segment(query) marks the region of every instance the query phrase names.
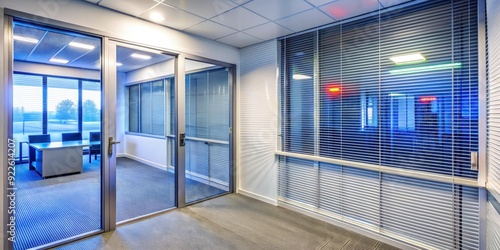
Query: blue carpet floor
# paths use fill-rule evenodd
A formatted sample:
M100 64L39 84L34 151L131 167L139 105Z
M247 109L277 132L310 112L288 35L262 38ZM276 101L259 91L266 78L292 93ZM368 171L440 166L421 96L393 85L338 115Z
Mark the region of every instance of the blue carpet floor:
M83 173L58 177L43 179L35 171L29 170L27 164L21 164L16 167L16 184L18 188L16 196L16 241L14 245L14 249L26 249L46 244L91 231L101 229L101 201L100 160L95 160L89 164L85 155ZM117 222L175 206L174 195L175 187L173 174L163 170L151 167L136 161L124 158L117 158ZM220 189L187 179L186 184L186 193L195 199L199 199L226 192Z

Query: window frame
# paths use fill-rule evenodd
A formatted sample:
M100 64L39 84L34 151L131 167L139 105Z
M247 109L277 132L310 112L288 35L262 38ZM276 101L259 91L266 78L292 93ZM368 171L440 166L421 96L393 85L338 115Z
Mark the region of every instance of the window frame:
M47 78L56 78L76 80L78 81L78 88L77 90L80 97L83 92L82 84L84 81L91 82L96 82L102 85L102 82L98 80L87 78L72 77L66 76L62 76L47 74L30 73L26 72L18 71L14 71L12 74L37 76L42 77L42 92L47 92L48 88L47 83L48 83ZM43 104L47 102L47 96L41 93L42 96L42 134L48 134L48 118L47 120L48 113L47 106ZM77 118L78 122L78 132L82 132L83 120L83 113L81 112L83 108L83 103L80 99L77 104L78 116ZM102 102L100 108L102 111Z
M126 84L124 85L126 94L125 98L126 114L126 124L125 134L128 135L140 136L145 137L161 139L165 139L169 136L171 136L169 126L170 126L167 113L173 108L167 101L170 102L171 97L172 93L170 94L171 88L167 88L173 85L174 75L169 75L160 77ZM163 112L164 119L163 120L163 135L159 135L151 133L146 133L142 132L142 126L141 122L142 118L142 104L141 85L149 83L150 84L149 89L152 95L153 83L161 81L163 85L163 103L164 107ZM130 125L130 92L129 88L133 86L138 86L138 108L137 110L138 114L138 132L129 131ZM151 131L153 131L153 115L151 114L150 120L151 127ZM152 107L152 96L151 94L150 106ZM153 112L151 108L151 112Z

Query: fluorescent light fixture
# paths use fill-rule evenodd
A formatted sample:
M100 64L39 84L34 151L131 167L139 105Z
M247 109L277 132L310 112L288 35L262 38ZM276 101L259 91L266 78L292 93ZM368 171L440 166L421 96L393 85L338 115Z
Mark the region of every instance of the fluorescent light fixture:
M405 96L405 94L397 93L392 93L388 94L389 96L394 97L401 96Z
M48 61L62 64L65 64L69 62L68 60L62 59L61 59L52 58Z
M414 67L408 68L404 68L392 70L389 70L390 74L406 74L424 72L439 70L442 70L455 68L459 68L461 67L461 63L449 63L447 64L442 64L426 66Z
M92 50L96 47L95 46L81 43L75 42L70 42L69 44L70 46L84 49L88 50Z
M156 22L160 22L166 19L160 14L156 12L154 12L150 14L149 17L150 17L152 21Z
M294 80L298 80L311 79L312 77L310 76L298 74L294 74L293 77Z
M116 66L118 67L124 65L122 63L118 62L116 62Z
M416 53L418 54L411 54L399 56L390 57L389 59L398 64L412 63L423 62L426 60L420 53Z
M131 57L138 58L138 59L142 59L146 60L151 59L151 56L140 54L135 53L131 54Z
M13 35L14 40L26 42L30 43L34 43L35 44L39 42L39 40L34 38L23 37L23 36L14 35L14 37Z

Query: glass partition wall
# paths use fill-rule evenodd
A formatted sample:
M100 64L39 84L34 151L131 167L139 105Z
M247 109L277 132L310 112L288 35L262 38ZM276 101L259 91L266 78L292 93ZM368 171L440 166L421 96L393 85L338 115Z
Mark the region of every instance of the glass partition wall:
M186 60L185 95L186 115L185 119L186 127L186 183L186 204L224 193L229 192L230 188L230 178L231 174L230 167L230 99L229 68L190 60Z
M18 162L16 169L16 239L13 245L15 249L27 249L41 246L101 229L101 164L99 137L95 143L97 149L90 160L89 134L94 133L99 134L101 127L100 117L101 113L101 39L76 33L18 22L13 23L13 103L12 136L18 147L16 158Z

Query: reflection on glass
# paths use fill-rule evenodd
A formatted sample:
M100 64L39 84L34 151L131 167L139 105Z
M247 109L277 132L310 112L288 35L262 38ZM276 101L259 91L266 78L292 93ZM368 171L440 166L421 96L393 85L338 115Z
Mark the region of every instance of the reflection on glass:
M230 191L229 190L230 167L229 162L229 77L227 68L217 68L213 65L197 63L188 60L185 65L191 72L186 75L186 190L186 202L192 202Z

